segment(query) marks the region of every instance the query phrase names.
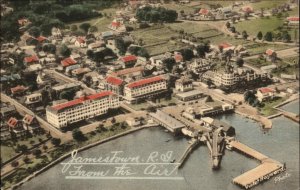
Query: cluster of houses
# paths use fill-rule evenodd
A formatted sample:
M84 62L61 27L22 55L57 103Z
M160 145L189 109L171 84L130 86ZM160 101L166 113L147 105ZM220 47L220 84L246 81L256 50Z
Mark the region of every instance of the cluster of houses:
M21 119L17 119L19 115L15 107L16 106L10 105L12 104L1 103L1 140L5 140L13 138L12 137L11 133L13 132L16 136L16 137L25 136L27 132L33 133L38 131L41 129L37 120L34 116L27 114Z

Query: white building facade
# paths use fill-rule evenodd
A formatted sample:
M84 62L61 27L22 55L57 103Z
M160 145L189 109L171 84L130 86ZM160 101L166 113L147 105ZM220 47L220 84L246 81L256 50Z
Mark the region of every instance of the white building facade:
M77 122L85 119L90 118L107 113L109 109L118 108L120 105L118 96L110 91L106 91L87 96L82 97L71 101L59 104L49 107L47 107L46 112L46 117L48 122L58 128L65 127L69 124Z
M146 98L155 95L159 94L166 91L167 89L167 81L161 76L155 76L157 77L153 77L144 79L127 84L124 89L124 98L128 101L126 102L131 103L136 100Z

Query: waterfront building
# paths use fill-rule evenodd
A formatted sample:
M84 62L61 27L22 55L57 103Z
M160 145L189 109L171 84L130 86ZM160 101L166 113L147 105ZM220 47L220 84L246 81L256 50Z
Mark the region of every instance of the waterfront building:
M48 122L54 126L58 128L65 127L69 124L71 124L85 119L92 118L96 116L105 114L110 109L118 108L120 104L119 99L117 95L110 91L105 91L99 93L87 96L84 96L74 100L59 104L52 106L48 106L46 109L46 117Z
M167 91L167 81L161 76L156 76L154 77L148 78L136 81L125 85L124 90L124 97L128 103L132 103L135 101L160 94Z
M189 91L194 89L193 88L192 80L189 79L184 77L185 78L183 78L176 80L175 85L175 87L176 91L183 92Z
M275 90L265 87L267 88L259 88L257 91L256 95L258 100L261 102L268 100L270 100L274 98L274 94Z
M184 101L184 102L198 99L202 97L204 97L204 95L201 91L197 90L194 90L186 92L176 94L176 98L177 98L182 101Z

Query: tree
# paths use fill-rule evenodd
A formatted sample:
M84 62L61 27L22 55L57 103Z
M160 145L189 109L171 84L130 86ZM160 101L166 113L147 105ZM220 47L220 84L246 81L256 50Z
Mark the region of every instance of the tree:
M25 153L28 149L29 148L25 145L18 145L17 148L17 150L23 152L21 153Z
M283 42L290 42L291 40L291 35L286 31L284 31L282 35L282 38Z
M235 27L231 27L230 30L232 33L236 33L236 31Z
M169 10L165 8L161 7L154 7L146 6L142 8L141 8L136 11L136 18L140 21L146 21L154 23L165 22L173 22L177 19L178 15L178 13L174 10Z
M148 106L147 109L148 112L156 112L156 108L153 106Z
M226 22L226 27L229 28L231 27L229 26L231 26L229 22Z
M245 41L248 37L248 35L246 31L244 30L242 33L243 38Z
M111 121L113 124L116 123L116 120L114 116Z
M59 95L59 99L63 99L72 100L74 98L76 91L77 90L71 89L67 90L66 90L60 93Z
M173 68L176 63L175 59L173 58L168 58L164 60L163 63L167 71L170 71L168 72L172 71Z
M72 25L70 29L70 30L74 32L78 30L78 29L77 25Z
M196 50L199 56L199 57L204 58L205 57L205 53L208 53L210 49L209 43L203 43L205 44L201 44L196 47Z
M61 142L61 139L56 138L52 138L51 141L51 143L55 146L59 146Z
M83 141L85 138L82 132L77 128L73 130L72 133L72 137L77 141Z
M40 36L40 28L35 26L31 27L28 31L30 35L36 38Z
M192 59L193 57L194 59L194 55L193 50L187 48L180 50L180 51L183 57L183 59L188 61Z
M81 28L86 34L91 26L89 23L83 23L79 26L80 30Z
M244 63L244 60L243 59L239 57L238 59L237 57L236 64L240 67L242 67Z
M28 164L30 160L26 155L23 159L24 163Z
M272 41L273 40L273 36L272 32L267 32L264 37L265 40L268 41Z
M33 150L32 154L36 157L39 157L41 154L42 153L40 149L37 149Z
M60 54L65 57L69 57L71 54L71 49L69 49L65 44L61 44L63 45L60 47Z
M262 39L263 35L261 31L259 31L257 35L257 37L260 41Z
M88 57L88 58L93 59L94 52L93 51L89 49L88 51L87 49L87 53L86 53Z
M11 164L12 167L17 167L19 164L19 162L17 161L13 161Z
M93 33L98 31L98 28L96 26L92 26L89 28L89 32Z

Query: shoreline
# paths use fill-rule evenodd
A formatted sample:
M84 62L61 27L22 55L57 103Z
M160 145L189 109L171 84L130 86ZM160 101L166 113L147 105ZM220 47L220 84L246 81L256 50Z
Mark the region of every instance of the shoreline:
M67 158L71 155L72 151L63 155L57 159L51 162L47 165L41 169L32 173L32 174L28 176L21 181L8 188L9 190L13 190L17 189L25 183L29 181L35 177L39 175L56 165L60 162ZM131 129L122 133L106 138L91 144L89 144L77 149L79 153L80 152L102 144L118 138L141 130L144 129L153 127L157 127L159 125L145 125L143 126Z

